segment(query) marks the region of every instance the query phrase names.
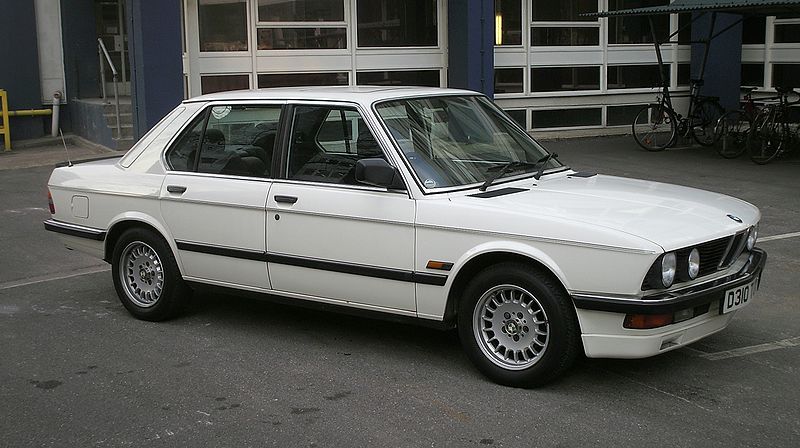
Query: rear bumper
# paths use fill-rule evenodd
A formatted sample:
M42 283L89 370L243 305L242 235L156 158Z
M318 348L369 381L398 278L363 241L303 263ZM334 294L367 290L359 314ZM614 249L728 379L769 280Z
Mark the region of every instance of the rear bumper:
M726 290L760 280L766 261L766 253L759 249L754 249L745 265L737 272L725 277L679 290L663 293L643 299L626 299L590 296L573 296L582 332L582 339L586 355L591 358L644 358L682 347L724 329L738 311L721 314L719 305L724 296ZM668 313L693 308L708 305L708 312L685 321L647 330L627 329L622 326L625 314L647 314Z

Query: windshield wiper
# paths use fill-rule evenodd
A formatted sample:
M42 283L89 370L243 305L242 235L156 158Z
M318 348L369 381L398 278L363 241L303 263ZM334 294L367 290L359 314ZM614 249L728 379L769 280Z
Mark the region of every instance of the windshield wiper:
M487 178L483 184L479 189L480 191L484 191L496 180L503 175L513 170L531 167L535 167L538 163L533 163L517 161L511 161L504 164L496 165L491 167L486 171L494 173Z
M494 174L488 177L484 183L479 189L481 191L485 191L492 183L503 175L509 172L517 169L541 166L534 177L538 181L544 170L544 168L551 159L559 157L557 153L548 153L548 154L539 159L534 163L518 161L511 161L504 164L492 166L486 171L490 172L494 172Z
M549 161L553 158L558 158L558 154L554 152L543 157L537 161L537 164L541 163L541 165L539 169L534 177L537 180L539 180L543 173L545 167Z

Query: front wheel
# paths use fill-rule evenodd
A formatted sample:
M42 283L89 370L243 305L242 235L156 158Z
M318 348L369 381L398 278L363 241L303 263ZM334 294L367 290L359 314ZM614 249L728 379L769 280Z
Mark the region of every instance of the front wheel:
M777 121L772 113L764 113L757 116L752 129L747 138L747 148L751 159L755 164L764 165L770 162L778 156L788 142L788 131L784 125Z
M136 318L149 321L160 321L173 317L180 312L188 299L190 291L182 279L173 254L165 240L154 232L141 228L132 228L122 234L115 245L112 257L112 269L114 285L120 300L124 307Z
M734 110L728 112L721 117L717 123L715 130L716 142L715 144L718 154L724 158L731 159L738 157L747 149L747 137L752 125L751 121L747 115L741 110Z
M637 144L644 149L650 151L660 151L671 145L676 137L676 116L670 109L661 104L650 104L641 109L634 119L632 126L632 134Z
M718 102L710 100L699 102L693 111L692 122L692 136L697 143L703 146L713 146L715 142L715 128L718 121L725 111Z
M550 277L525 264L517 263L502 263L488 268L478 274L467 287L458 308L458 332L467 356L482 373L499 384L516 387L532 387L542 385L560 376L572 365L578 354L579 346L579 331L576 317L570 299L560 285Z

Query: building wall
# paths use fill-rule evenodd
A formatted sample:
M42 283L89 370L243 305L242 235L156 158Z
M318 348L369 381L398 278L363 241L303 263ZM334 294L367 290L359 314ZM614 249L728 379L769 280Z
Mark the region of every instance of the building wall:
M0 0L0 29L5 37L0 40L0 89L7 90L9 110L42 108L40 85L36 23L34 3L29 1ZM14 140L41 137L49 126L49 117L10 117L12 145Z

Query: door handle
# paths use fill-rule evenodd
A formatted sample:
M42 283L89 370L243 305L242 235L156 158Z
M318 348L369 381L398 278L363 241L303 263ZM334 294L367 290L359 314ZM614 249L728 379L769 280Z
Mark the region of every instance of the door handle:
M170 193L183 194L187 189L188 188L184 186L172 185L168 185L166 190Z
M274 198L276 202L280 203L293 204L297 202L298 198L293 196L289 196L277 195Z

